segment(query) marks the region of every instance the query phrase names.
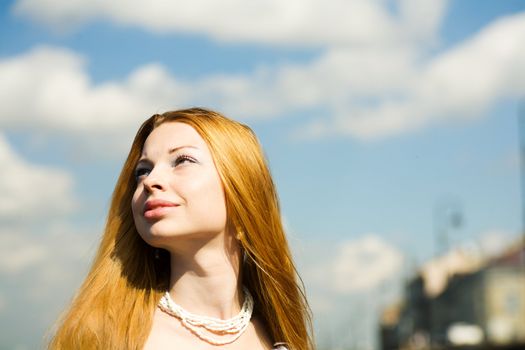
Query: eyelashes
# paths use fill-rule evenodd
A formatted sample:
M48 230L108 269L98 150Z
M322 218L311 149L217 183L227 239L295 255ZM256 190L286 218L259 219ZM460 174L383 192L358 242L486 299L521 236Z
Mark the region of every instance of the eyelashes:
M196 163L196 160L192 157L188 155L182 154L175 158L172 164L175 166L188 162L192 163Z
M172 167L177 167L184 164L189 163L197 163L196 159L190 156L185 154L181 154L176 157L175 158L171 163ZM141 165L136 168L134 172L135 180L139 181L144 177L148 175L151 171L151 166L147 166Z
M144 167L139 167L141 168L137 168L134 172L134 176L137 181L140 180L141 177L147 175L148 172L149 174L149 169Z

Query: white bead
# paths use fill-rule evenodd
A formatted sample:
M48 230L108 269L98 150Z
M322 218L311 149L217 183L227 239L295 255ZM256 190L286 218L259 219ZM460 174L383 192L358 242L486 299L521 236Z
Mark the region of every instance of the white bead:
M159 308L170 315L179 318L184 326L191 331L197 336L208 343L215 345L223 345L231 343L238 339L248 327L253 310L254 303L251 295L248 290L244 286L244 302L241 310L239 314L229 319L225 320L217 318L197 315L190 313L172 300L169 292L166 292L159 302ZM207 334L211 332L214 336Z

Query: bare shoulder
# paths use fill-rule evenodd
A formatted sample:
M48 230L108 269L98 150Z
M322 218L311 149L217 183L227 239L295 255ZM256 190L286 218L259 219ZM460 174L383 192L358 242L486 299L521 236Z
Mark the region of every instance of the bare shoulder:
M162 319L162 315L159 314L159 310L157 309L154 314L152 325L150 332L143 349L146 350L150 350L161 349L163 344L167 341L166 336L169 335L166 322Z
M175 321L172 317L161 311L157 308L154 314L152 327L143 349L146 350L154 350L172 348L173 350L173 344L178 344L184 336L186 332L182 327L179 322L173 322Z

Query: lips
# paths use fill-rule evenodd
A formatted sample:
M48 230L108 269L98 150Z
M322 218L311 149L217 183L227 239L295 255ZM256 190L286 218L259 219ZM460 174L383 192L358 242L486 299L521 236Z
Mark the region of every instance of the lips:
M157 199L153 199L146 202L144 206L144 210L143 214L146 219L155 219L163 217L170 209L178 206L179 205L168 201Z

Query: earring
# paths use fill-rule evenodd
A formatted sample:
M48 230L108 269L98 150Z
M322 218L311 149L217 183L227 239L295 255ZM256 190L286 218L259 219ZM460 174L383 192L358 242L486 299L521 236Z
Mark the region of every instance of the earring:
M237 227L236 232L235 238L239 241L241 240L244 234L243 230L241 228Z
M155 248L154 251L154 258L157 260L161 259L160 258L160 250L157 248Z

